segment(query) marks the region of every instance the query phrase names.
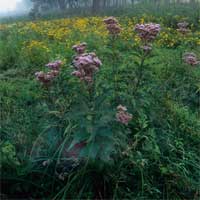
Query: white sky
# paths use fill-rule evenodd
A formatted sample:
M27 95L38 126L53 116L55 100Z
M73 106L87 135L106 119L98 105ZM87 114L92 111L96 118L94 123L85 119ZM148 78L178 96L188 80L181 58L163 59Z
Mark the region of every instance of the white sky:
M0 0L0 12L4 12L11 11L15 10L16 6L16 3L22 1L20 0Z

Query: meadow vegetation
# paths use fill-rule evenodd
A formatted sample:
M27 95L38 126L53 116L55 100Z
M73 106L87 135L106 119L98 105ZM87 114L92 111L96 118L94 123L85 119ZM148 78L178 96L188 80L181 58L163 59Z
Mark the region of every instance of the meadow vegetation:
M1 135L0 145L1 177L1 198L6 199L140 199L199 199L200 171L200 67L200 17L198 7L184 6L177 6L175 11L172 7L161 7L156 14L152 4L148 4L149 10L141 10L135 6L134 10L126 8L126 12L119 10L97 16L77 16L65 18L50 19L24 20L8 23L4 22L0 24L0 63L1 73L0 77ZM111 14L117 17L107 17Z

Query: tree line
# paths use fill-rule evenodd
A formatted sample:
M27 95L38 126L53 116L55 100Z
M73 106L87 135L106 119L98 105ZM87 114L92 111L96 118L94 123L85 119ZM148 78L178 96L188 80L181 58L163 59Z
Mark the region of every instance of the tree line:
M85 8L89 9L94 13L98 12L98 11L106 8L119 7L134 5L140 3L153 3L157 4L162 3L194 3L200 1L198 0L23 0L26 1L32 2L32 8L31 12L32 14L52 10L59 10L63 11L68 9Z

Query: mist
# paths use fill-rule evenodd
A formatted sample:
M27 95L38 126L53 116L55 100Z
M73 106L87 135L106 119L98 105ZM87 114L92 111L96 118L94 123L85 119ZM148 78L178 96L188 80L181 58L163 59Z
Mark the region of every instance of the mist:
M30 11L33 5L31 1L32 0L20 0L16 1L16 0L14 1L9 1L8 3L0 2L1 4L0 12L0 16L1 18L8 17L13 17L17 16L28 15L28 14ZM0 0L0 1L4 1L5 0Z

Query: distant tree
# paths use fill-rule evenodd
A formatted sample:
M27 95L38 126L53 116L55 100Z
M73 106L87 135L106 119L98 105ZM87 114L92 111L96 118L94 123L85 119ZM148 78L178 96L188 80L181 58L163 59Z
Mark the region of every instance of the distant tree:
M97 12L100 8L100 1L98 0L93 0L92 5L92 9L93 13Z
M133 3L132 4L136 1L140 1L138 0L23 0L26 1L31 1L33 4L33 10L40 12L45 11L49 8L50 9L55 9L64 10L68 8L89 7L88 8L92 7L91 8L93 13L94 13L98 12L101 8L112 7L116 6L117 7L125 5L129 3Z

